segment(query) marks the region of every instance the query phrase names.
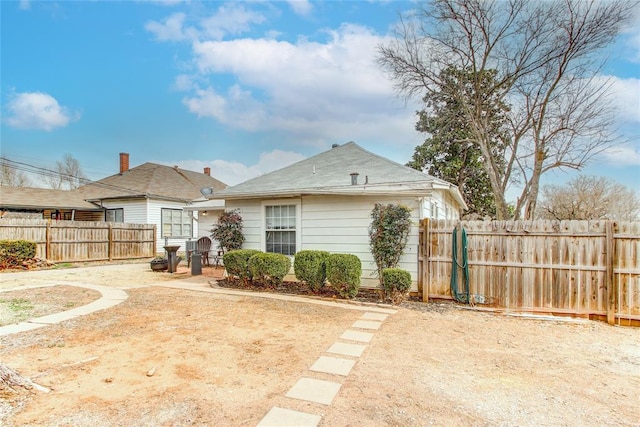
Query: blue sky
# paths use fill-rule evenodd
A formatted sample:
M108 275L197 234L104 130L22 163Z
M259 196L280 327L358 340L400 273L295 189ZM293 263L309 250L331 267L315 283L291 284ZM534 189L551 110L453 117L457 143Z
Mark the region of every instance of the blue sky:
M139 1L107 2L1 1L1 86L2 118L0 142L2 157L49 169L68 152L78 159L89 178L98 179L118 172L119 152L129 152L131 167L150 161L199 171L211 166L213 176L231 185L329 149L331 144L354 141L370 151L405 164L424 138L414 130L416 105L396 98L391 84L375 63L376 47L389 36L400 12L412 8L412 2L395 1L167 2ZM602 73L613 78L614 102L619 109L617 125L622 137L631 141L599 156L583 173L608 176L640 192L640 13L636 14L633 23L608 52L611 60ZM545 182L564 182L577 175L577 171L549 175Z

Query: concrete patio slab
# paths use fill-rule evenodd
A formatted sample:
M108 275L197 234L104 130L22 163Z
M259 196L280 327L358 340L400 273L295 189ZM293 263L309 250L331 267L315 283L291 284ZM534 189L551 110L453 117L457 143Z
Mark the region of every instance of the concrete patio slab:
M360 357L364 350L365 350L366 346L359 344L352 344L348 343L336 342L327 350L328 353L332 353L347 356Z
M381 322L374 321L358 320L357 321L353 323L351 327L360 329L377 330L381 327Z
M381 313L365 312L361 317L361 319L365 320L384 321L388 316L388 314Z
M341 384L333 382L309 378L302 378L287 392L286 397L293 398L318 403L328 405L331 403L341 387Z
M257 425L257 427L280 427L285 426L308 427L314 427L318 425L321 419L321 416L283 408L273 407L261 421Z
M355 360L338 358L324 356L320 356L315 363L311 366L310 370L315 372L319 372L338 375L347 376L350 372L356 361Z
M340 339L361 342L366 343L370 342L374 335L373 333L365 332L350 330L346 330L340 337Z

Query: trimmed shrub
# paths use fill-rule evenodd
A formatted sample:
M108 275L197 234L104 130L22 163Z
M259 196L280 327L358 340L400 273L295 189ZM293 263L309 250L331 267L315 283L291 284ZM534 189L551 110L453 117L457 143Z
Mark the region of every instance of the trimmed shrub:
M223 255L223 262L227 272L231 277L238 278L246 282L251 279L251 274L248 267L248 262L251 257L256 254L261 253L260 251L252 249L241 249L237 250L234 250L227 252Z
M405 295L411 286L411 276L408 271L397 268L386 268L382 270L383 288L387 295L391 297L391 300L395 303L400 303L404 299Z
M274 287L282 284L284 276L289 272L291 266L291 262L288 256L276 253L260 253L252 255L248 261L248 268L252 278L255 281L265 285Z
M357 295L360 286L361 278L361 261L357 256L350 254L330 254L326 261L327 271L327 279L342 298L352 298Z
M303 250L295 254L294 265L294 271L297 279L307 284L312 291L317 292L324 285L327 276L326 271L326 261L330 254L326 251L312 250Z
M0 268L6 268L22 266L23 263L35 258L37 243L24 240L0 240Z

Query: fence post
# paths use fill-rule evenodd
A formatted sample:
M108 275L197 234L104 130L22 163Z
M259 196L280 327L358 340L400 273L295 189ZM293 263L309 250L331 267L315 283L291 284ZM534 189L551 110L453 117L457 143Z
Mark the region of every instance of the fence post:
M46 227L45 248L45 258L48 260L52 259L51 258L51 224L50 219L47 223Z
M609 220L605 223L606 233L606 240L605 244L606 254L605 292L604 296L607 306L607 320L608 324L613 325L615 324L615 316L617 309L617 293L614 278L615 246L614 236L613 221Z
M114 252L113 248L114 244L113 237L113 227L111 221L108 225L108 259L110 262L113 261L113 252Z

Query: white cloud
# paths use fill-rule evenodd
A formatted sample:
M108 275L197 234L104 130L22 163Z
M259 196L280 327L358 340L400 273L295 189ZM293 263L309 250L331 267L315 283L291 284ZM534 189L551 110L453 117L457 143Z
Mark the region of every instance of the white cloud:
M252 25L263 23L266 19L262 14L247 9L242 5L234 3L221 5L214 14L199 20L197 26L185 24L188 18L186 14L181 12L175 13L160 21L150 20L145 25L145 29L154 35L158 41L182 41L187 40L196 41L202 39L222 40L226 35L236 35L250 30Z
M605 76L610 79L611 85L612 98L616 105L621 115L620 119L630 122L640 123L640 79L634 78L621 78L614 76Z
M145 29L150 32L153 33L157 40L162 41L179 41L187 39L188 35L194 31L187 29L183 29L183 27L186 17L185 13L174 13L168 17L162 22L150 21L145 24Z
M20 0L19 5L19 9L22 10L30 10L31 8L31 2L28 0Z
M635 147L629 144L613 147L608 149L604 152L602 154L606 162L617 167L632 166L640 166L640 147Z
M61 106L55 98L48 94L39 92L25 92L13 95L7 104L8 115L5 120L9 126L21 129L32 129L50 131L56 128L66 126L72 120L77 120L80 114L71 112L66 108Z
M306 16L310 15L312 11L313 7L311 3L307 0L289 0L288 2L291 7L297 15Z
M640 7L636 7L633 9L634 13L627 28L622 32L626 37L626 44L630 52L628 59L633 62L638 63L640 62Z
M236 3L222 5L214 15L204 19L200 22L203 37L209 37L215 40L221 40L226 34L240 34L250 30L252 24L256 24L263 23L266 18L261 14L247 9L242 5Z
M263 175L267 173L290 165L305 158L302 154L290 151L274 150L273 151L261 153L258 162L252 165L248 165L238 162L232 162L221 160L204 161L202 160L188 160L170 163L164 162L156 162L173 166L175 164L184 169L196 171L203 171L205 167L211 167L211 176L229 185L235 185L250 179Z
M216 92L214 97L211 89L198 89L184 100L192 113L214 118L222 123L244 130L285 132L292 138L311 143L356 140L386 137L392 143L405 143L415 135L413 109L408 109L396 98L391 83L382 73L374 62L377 46L384 40L364 27L353 25L345 25L335 31L327 32L328 40L324 43L300 40L295 43L270 39L238 39L226 41L206 41L193 43L194 61L201 75L208 78L219 73L233 74L239 82L226 93Z

